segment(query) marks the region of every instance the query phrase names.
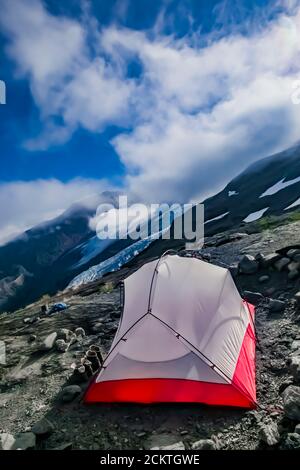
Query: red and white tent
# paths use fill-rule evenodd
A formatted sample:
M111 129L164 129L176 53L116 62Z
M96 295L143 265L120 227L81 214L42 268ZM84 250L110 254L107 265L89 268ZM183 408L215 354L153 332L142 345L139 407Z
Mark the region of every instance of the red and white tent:
M228 270L197 259L173 255L166 255L160 259L147 263L125 280L125 297L123 313L118 330L103 366L87 390L84 402L133 402L144 403L167 402L199 402L211 405L223 405L252 408L256 405L254 307L242 300Z

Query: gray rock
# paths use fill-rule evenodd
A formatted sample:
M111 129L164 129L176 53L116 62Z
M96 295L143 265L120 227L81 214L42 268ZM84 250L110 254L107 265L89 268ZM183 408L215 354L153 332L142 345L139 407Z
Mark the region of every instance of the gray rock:
M300 355L292 355L288 360L289 368L291 375L292 373L293 378L296 383L300 383Z
M176 436L173 435L168 433L162 433L158 434L153 434L148 438L144 444L146 449L155 450L160 450L158 449L167 450L183 450L185 449L184 444L180 441L180 437L178 435Z
M56 339L55 345L56 349L60 352L63 353L67 351L69 347L69 343L67 343L62 339L58 339L57 341Z
M64 443L60 445L59 446L54 448L54 450L71 450L73 445L71 442L67 442L65 443Z
M274 446L278 444L280 440L280 435L279 433L277 424L275 422L271 422L266 424L261 424L260 429L260 434L261 440L267 444L269 446Z
M257 253L255 256L255 260L259 262L259 263L263 263L263 262L265 258L263 254L261 253Z
M300 255L300 249L291 249L287 252L287 256L292 259L296 258L295 257L295 256Z
M81 390L80 386L76 385L71 385L64 388L63 389L61 394L61 398L63 402L67 403L72 401L78 396L81 394Z
M290 272L294 271L298 271L300 267L300 263L298 262L293 261L289 263L287 267Z
M57 334L58 333L54 332L50 334L42 341L42 342L40 345L40 350L44 351L48 351L52 349L56 340L57 336Z
M293 385L293 378L291 377L283 381L280 385L278 390L280 395L291 385Z
M261 262L262 266L267 268L274 265L281 257L278 253L272 253L263 257L260 262Z
M28 337L29 342L34 342L36 340L37 336L34 334L30 334L29 339Z
M260 293L258 292L244 291L244 295L243 296L245 300L255 305L256 305L264 299L264 296Z
M294 431L294 433L296 433L300 435L300 423L296 425Z
M1 433L0 436L0 450L11 450L14 448L15 440L14 436L8 433Z
M57 335L57 339L62 339L67 342L69 342L70 338L73 336L73 332L70 330L66 328L62 328L58 330Z
M180 441L173 444L168 445L159 447L153 447L149 450L175 450L173 451L181 450L185 450L184 442Z
M216 450L217 448L216 443L211 439L204 439L197 441L192 444L192 450Z
M103 329L103 324L102 322L98 322L94 324L92 328L92 332L97 333L102 331Z
M248 255L246 253L240 261L238 267L239 265L239 272L245 274L252 274L257 272L258 268L258 263L252 255Z
M290 259L286 257L284 257L276 261L274 265L276 269L280 272L290 263Z
M273 313L275 313L283 311L285 309L286 303L283 301L275 299L270 299L269 306L269 311Z
M46 418L44 418L42 419L33 425L31 431L37 436L43 436L45 437L50 435L54 431L54 427L52 423Z
M264 275L262 276L258 279L260 283L265 283L269 281L270 277L268 275Z
M298 351L296 350L300 349L300 340L294 340L291 345L291 350L294 351Z
M85 330L81 327L79 327L75 329L75 333L77 337L85 337L86 335Z
M34 433L30 432L25 432L23 433L18 433L15 437L14 450L27 450L32 449L35 447L36 443L36 437Z
M300 305L300 291L295 294L295 299L299 307Z
M288 274L288 279L291 280L292 280L296 279L299 275L299 271L297 270L292 270L294 271L290 271Z
M281 447L282 449L287 450L300 449L300 434L296 433L288 433L286 438L283 443Z
M284 412L287 417L292 420L296 421L300 421L300 387L294 385L290 385L290 386L286 388L282 394L283 398Z

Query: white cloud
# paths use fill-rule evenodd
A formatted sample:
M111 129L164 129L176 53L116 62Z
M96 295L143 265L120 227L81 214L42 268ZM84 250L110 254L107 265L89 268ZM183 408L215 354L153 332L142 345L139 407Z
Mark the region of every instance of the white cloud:
M107 183L103 181L84 179L76 179L63 183L55 179L50 180L38 180L25 182L19 181L8 183L1 183L0 188L1 214L0 229L0 245L39 223L49 220L59 215L67 208L78 201L83 207L95 207L95 194L98 195L107 187Z
M79 126L94 132L101 132L107 124L122 124L133 130L120 134L112 141L127 171L125 181L129 191L151 202L158 202L164 199L185 201L202 197L215 191L246 166L261 157L286 148L299 139L300 117L299 108L291 102L292 84L300 75L300 2L286 0L275 4L287 8L285 12L251 34L243 35L236 30L224 37L208 36L205 43L194 35L179 39L161 34L163 17L151 33L110 26L103 29L93 18L80 21L50 15L39 0L34 0L28 9L28 1L21 0L17 3L4 0L0 23L9 40L8 53L17 64L19 73L29 79L33 96L40 110L45 132L36 139L28 139L27 144L28 149L47 148L54 143L64 143ZM133 60L141 64L141 75L135 78L127 78L127 67ZM61 116L64 125L57 127L52 116Z
M68 140L74 131L80 126L92 131L102 131L106 124L122 124L128 108L128 102L133 85L131 80L123 80L117 67L113 68L103 57L92 55L88 42L88 35L93 33L95 42L99 37L98 32L94 30L94 21L81 22L64 17L56 17L47 12L40 0L32 0L29 5L28 0L18 0L17 4L9 0L3 0L1 7L0 26L9 39L7 50L8 55L16 62L18 75L29 79L33 97L40 110L41 116L45 126L44 132L37 138L28 140L25 144L29 150L43 150L54 144L61 144ZM62 125L58 126L55 122L55 116L61 117Z
M187 40L175 40L171 37L149 40L145 34L114 28L108 29L103 36L103 46L113 54L122 54L124 49L139 57L144 69L140 102L146 97L147 107L140 116L140 120L131 134L118 135L114 141L118 153L129 171L127 179L130 188L148 199L159 196L163 198L184 200L212 193L254 160L290 146L299 138L300 114L291 101L292 83L300 73L300 8L292 16L283 15L269 24L267 29L246 37L236 34L221 39L201 48L192 47Z

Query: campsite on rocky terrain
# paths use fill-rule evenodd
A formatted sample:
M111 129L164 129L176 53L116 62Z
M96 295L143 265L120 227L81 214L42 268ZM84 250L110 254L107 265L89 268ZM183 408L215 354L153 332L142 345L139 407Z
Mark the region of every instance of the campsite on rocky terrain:
M0 468L43 466L83 467L109 464L133 468L145 464L206 466L232 467L230 460L244 467L273 466L295 470L300 446L300 0L0 0Z
M70 308L44 317L40 312L41 301L22 309L1 316L1 338L7 346L7 363L1 366L0 401L1 448L42 449L264 449L298 449L300 444L300 289L299 278L295 273L299 267L300 253L299 235L300 221L276 225L260 231L251 223L244 232L227 231L207 238L202 253L207 262L228 266L244 298L256 305L255 321L257 340L256 356L257 408L252 410L178 403L145 405L137 404L83 404L82 397L88 383L74 376L72 365L92 344L99 345L104 357L107 353L119 324L121 305L118 282L147 261L147 250L133 262L95 282L83 285L74 290L66 290L49 299L49 303L66 302Z

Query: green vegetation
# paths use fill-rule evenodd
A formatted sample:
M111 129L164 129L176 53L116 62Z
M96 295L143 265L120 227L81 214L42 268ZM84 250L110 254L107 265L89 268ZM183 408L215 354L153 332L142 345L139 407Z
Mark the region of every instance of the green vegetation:
M105 283L105 284L101 286L100 291L102 293L111 293L114 289L114 284L112 282L109 282Z
M270 229L289 223L300 221L300 213L299 211L295 211L282 216L267 216L262 218L255 223L255 228L257 228L257 231L264 231Z

